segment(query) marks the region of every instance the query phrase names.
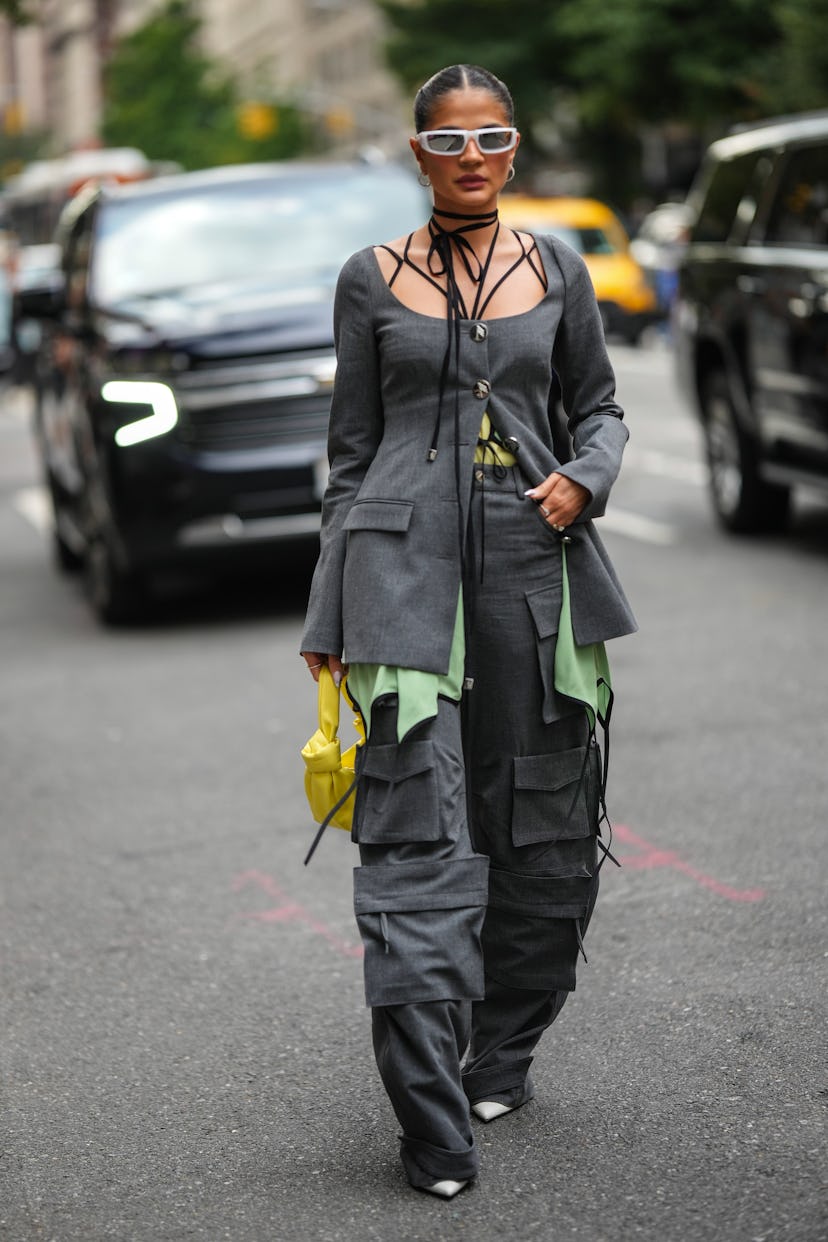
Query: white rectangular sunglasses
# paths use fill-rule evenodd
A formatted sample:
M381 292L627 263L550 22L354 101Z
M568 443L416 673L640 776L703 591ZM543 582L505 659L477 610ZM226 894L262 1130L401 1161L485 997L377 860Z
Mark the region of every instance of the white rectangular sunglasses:
M444 129L418 132L416 137L423 150L431 154L453 156L463 154L470 140L474 139L480 151L487 154L501 153L511 150L517 143L517 127L485 127L473 130L457 129Z

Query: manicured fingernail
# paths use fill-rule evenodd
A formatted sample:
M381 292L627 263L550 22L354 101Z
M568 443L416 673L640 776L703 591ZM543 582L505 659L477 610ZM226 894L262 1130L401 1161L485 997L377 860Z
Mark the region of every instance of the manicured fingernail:
M340 685L342 680L342 674L340 671L336 671L333 675L333 679L337 689Z
M524 492L524 496L534 498L536 494L535 489L529 489Z

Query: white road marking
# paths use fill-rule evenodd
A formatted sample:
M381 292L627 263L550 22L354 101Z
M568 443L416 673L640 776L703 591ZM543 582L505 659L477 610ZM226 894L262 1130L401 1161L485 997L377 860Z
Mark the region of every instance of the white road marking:
M0 390L0 423L5 422L11 425L28 424L31 419L32 407L33 403L29 390L18 385Z
M664 348L638 349L627 346L612 344L607 348L621 386L624 374L669 376L672 372L674 364L671 350Z
M599 528L643 542L663 546L668 546L676 543L678 537L675 528L665 523L622 509L612 508L600 519Z
M32 525L40 534L47 535L53 530L53 516L47 488L40 486L32 486L19 491L13 496L12 503L14 510Z
M626 450L624 457L624 467L640 471L644 473L697 486L705 486L707 478L707 470L702 462L650 449L637 449L633 447Z

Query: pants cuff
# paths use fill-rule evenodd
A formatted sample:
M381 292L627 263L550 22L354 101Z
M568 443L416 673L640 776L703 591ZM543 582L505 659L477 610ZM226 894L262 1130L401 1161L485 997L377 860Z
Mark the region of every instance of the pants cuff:
M470 1071L462 1075L463 1088L471 1104L484 1100L490 1100L515 1093L519 1095L528 1082L528 1071L533 1059L529 1057L523 1059Z
M401 1136L401 1158L410 1184L417 1188L424 1188L444 1179L463 1181L470 1180L476 1176L479 1168L479 1157L473 1140L470 1147L458 1152L450 1151L431 1144L424 1140Z

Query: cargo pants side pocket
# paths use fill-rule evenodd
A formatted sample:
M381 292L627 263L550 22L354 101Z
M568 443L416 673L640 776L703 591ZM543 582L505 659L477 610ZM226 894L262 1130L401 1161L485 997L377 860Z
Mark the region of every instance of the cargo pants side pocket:
M477 1000L484 995L483 968L480 938L488 892L488 858L478 855L457 860L413 861L354 868L354 902L357 921L365 950L364 968L366 1004L372 1007L442 1000Z
M504 986L550 991L575 989L576 964L580 945L580 932L594 903L597 877L577 876L566 878L541 875L534 876L490 869L489 906L482 938L487 973Z

